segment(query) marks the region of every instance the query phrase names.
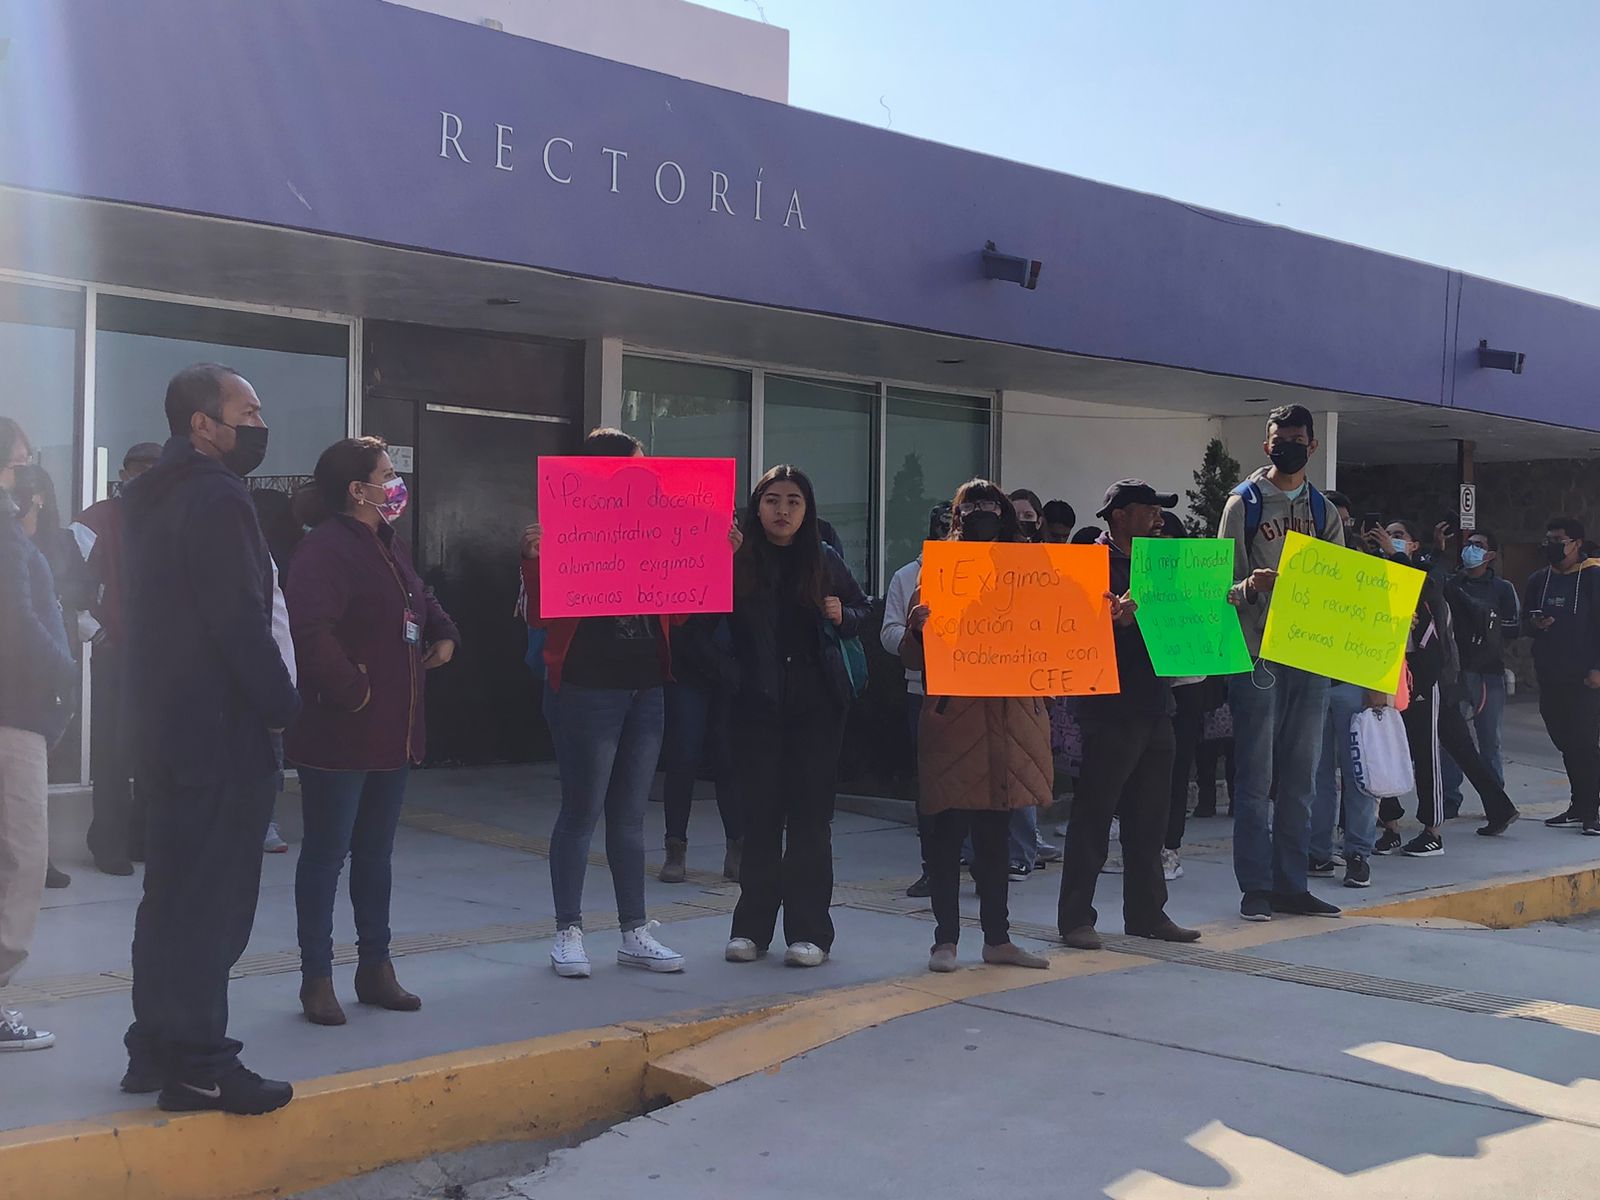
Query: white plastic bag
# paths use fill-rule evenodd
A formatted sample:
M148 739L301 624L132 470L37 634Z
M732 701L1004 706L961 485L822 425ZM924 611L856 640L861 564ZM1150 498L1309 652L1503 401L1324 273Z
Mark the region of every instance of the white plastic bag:
M1351 760L1357 785L1363 793L1374 798L1398 797L1410 792L1415 786L1413 766L1401 714L1392 707L1364 708L1352 717L1349 734Z

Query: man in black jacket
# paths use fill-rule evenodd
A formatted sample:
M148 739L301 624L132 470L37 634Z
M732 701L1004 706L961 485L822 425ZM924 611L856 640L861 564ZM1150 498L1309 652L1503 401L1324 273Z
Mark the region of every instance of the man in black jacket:
M271 561L243 478L261 464L268 438L255 391L235 370L213 364L197 364L170 381L164 404L171 434L159 463L126 487L126 628L128 673L125 693L135 775L148 800L145 885L133 938L133 1023L125 1038L130 1063L122 1088L133 1093L160 1090L159 1106L172 1112L214 1109L243 1114L271 1112L293 1097L289 1083L261 1079L238 1062L239 1043L227 1038L229 972L247 945L258 899L262 844L274 800L275 760L271 735L295 718L299 702L271 633Z
M1166 914L1167 891L1161 857L1167 825L1175 747L1171 681L1156 675L1129 597L1133 538L1155 536L1163 524L1163 509L1177 503L1176 494L1159 494L1144 480L1125 479L1110 486L1097 516L1107 520L1107 530L1098 541L1109 549L1111 608L1120 691L1115 695L1079 697L1074 705L1083 737L1083 763L1068 824L1058 910L1058 930L1065 945L1078 949L1101 949L1093 900L1099 876L1107 859L1112 818L1120 814L1124 855L1123 924L1128 935L1172 942L1193 942L1200 932L1178 926Z
M1558 516L1549 520L1543 547L1549 566L1533 573L1525 583L1523 596L1524 630L1533 640L1533 657L1540 694L1540 711L1552 742L1562 754L1571 790L1571 801L1565 812L1544 822L1548 827L1580 829L1585 835L1600 836L1600 560L1586 557L1584 528L1574 517Z

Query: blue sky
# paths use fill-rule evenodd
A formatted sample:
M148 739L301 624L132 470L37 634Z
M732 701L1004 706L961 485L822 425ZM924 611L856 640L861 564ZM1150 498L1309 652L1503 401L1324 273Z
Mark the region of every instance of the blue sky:
M1339 4L1290 0L759 0L768 20L791 30L791 103L861 122L899 131L1252 217L1600 305L1600 0L1345 0ZM754 0L699 0L711 7L757 19Z

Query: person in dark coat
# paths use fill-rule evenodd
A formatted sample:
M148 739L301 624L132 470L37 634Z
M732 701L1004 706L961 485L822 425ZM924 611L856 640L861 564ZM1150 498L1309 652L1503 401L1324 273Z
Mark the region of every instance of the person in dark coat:
M767 950L782 908L788 965L814 968L828 959L835 932L829 911L833 881L831 822L846 718L854 692L840 639L856 638L869 622L870 604L843 561L821 538L812 483L797 467L783 465L767 471L752 493L734 566L733 644L740 669L740 689L735 715L735 754L746 817L740 896L724 958L732 962L752 962Z
M48 841L47 808L49 747L67 727L66 699L76 688L78 672L72 657L48 564L19 524L9 489L29 454L26 441L15 423L0 417L0 829L5 834L0 839L0 1050L44 1049L54 1044L54 1034L29 1026L5 1001L5 987L28 956L36 925L47 868Z
M407 492L381 438L344 438L322 453L314 470L315 505L308 505L315 526L297 550L286 594L303 707L285 739L286 759L299 767L304 829L295 890L302 967L301 1004L309 1021L326 1026L346 1022L333 988L333 912L340 871L350 859L350 894L359 941L355 988L359 1002L396 1011L416 1011L422 1000L400 987L390 957L391 858L410 766L424 759L424 681L426 672L452 660L460 632L416 574L406 543L391 528L407 506Z
M132 876L135 862L144 860L144 812L133 786L126 737L122 729L120 700L125 674L125 639L123 629L123 498L120 493L89 506L69 527L86 562L94 593L88 614L91 674L90 711L90 758L93 787L93 816L87 835L87 846L99 871L113 876ZM123 486L159 462L162 446L145 441L127 449L119 479Z
M159 1107L169 1111L219 1110L242 1114L271 1112L293 1097L289 1083L263 1079L239 1063L240 1043L227 1037L229 973L248 942L256 911L262 844L272 809L276 768L273 735L293 722L300 703L272 634L272 564L243 478L259 466L266 452L267 433L256 392L235 370L215 364L196 364L176 374L168 385L164 405L171 434L158 464L128 485L125 495L127 681L125 692L136 775L147 802L146 871L133 942L133 1022L125 1038L130 1064L122 1086L130 1093L160 1090Z

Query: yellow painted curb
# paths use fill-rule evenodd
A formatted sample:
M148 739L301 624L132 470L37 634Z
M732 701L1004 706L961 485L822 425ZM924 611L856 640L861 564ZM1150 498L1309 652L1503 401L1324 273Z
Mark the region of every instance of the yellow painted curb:
M1539 921L1580 916L1600 910L1600 862L1553 874L1528 874L1455 887L1357 910L1360 916L1410 919L1441 918L1456 920L1499 929L1515 928Z
M1114 951L1086 952L1059 950L1044 954L1053 963L1050 971L989 966L943 975L927 974L820 993L801 998L769 1015L652 1061L646 1068L646 1091L676 1103L740 1078L780 1068L783 1063L849 1035L901 1017L984 996L1113 971L1156 965L1159 960Z
M556 1138L596 1122L616 1122L646 1110L645 1071L652 1057L675 1052L776 1011L784 1002L764 1001L739 1010L721 1009L561 1034L337 1075L299 1084L293 1103L269 1116L244 1118L216 1114L167 1115L154 1108L18 1130L0 1136L0 1195L31 1200L248 1200L317 1188L397 1163L497 1141Z

